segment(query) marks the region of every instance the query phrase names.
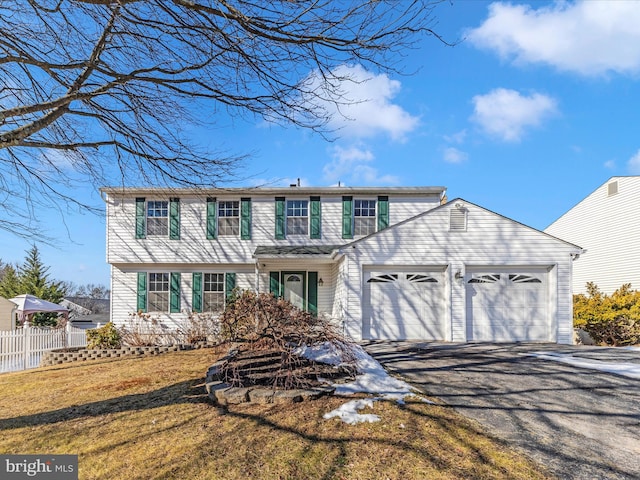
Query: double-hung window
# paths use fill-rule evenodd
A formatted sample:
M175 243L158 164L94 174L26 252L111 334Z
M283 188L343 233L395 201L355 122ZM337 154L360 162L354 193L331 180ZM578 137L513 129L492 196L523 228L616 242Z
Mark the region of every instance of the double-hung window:
M220 201L218 205L218 235L223 236L238 236L240 233L240 214L239 201Z
M169 312L169 273L149 273L148 302L148 311L153 312Z
M376 232L376 200L366 200L356 199L354 202L354 234L357 236L368 235Z
M225 294L224 290L225 288L224 273L204 273L203 298L203 312L219 312L224 310L225 306Z
M146 234L152 236L168 236L168 201L147 201L147 228Z
M287 200L287 235L308 235L309 230L308 201L306 200Z

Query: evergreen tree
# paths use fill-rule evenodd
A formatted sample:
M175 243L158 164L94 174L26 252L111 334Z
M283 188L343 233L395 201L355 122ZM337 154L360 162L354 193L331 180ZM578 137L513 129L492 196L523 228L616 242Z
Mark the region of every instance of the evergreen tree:
M66 294L61 282L54 282L49 280L48 272L49 268L44 265L41 259L37 247L34 245L27 253L24 264L18 267L18 276L20 280L20 285L22 293L31 294L42 299L55 303L59 303Z
M0 296L8 299L16 296L21 293L20 280L16 272L16 269L11 265L8 264L4 266L3 271L2 277L0 280Z

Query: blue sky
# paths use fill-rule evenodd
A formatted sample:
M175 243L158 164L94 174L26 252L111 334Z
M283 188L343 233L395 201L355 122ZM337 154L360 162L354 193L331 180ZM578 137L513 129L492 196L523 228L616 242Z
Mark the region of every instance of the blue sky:
M433 28L450 41L461 40L455 47L447 47L431 37L423 40L401 60L406 70L416 74L390 77L357 65L335 65L337 69L363 82L344 84L344 94L359 103L335 116L331 127L336 129L331 142L308 131L256 121L216 118L218 128L208 131L192 130L193 137L203 144L237 153L254 152L242 171L248 179L234 186L264 184L285 186L299 178L304 186L350 185L411 186L446 186L449 198L461 197L541 230L612 176L640 174L640 109L640 1L542 2L489 2L470 0L440 4L434 12L438 23ZM57 238L59 246L40 245L42 256L53 278L75 282L109 284L109 268L105 261L104 218L64 208L40 219L47 233ZM31 242L0 231L0 258L6 262L21 262ZM73 193L100 206L99 194L90 187Z

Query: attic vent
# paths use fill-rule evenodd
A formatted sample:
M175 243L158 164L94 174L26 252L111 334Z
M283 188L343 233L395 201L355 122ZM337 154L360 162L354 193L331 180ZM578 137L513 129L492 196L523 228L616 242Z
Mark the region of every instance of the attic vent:
M467 225L467 210L463 208L454 208L450 210L450 231L466 231Z
M618 193L618 183L619 182L615 181L608 184L608 196L610 196L614 195Z

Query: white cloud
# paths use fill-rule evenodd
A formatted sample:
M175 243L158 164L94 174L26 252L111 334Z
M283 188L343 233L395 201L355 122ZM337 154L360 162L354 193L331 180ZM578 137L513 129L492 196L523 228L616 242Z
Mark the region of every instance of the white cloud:
M447 142L457 144L462 144L465 140L467 135L467 131L468 130L464 129L451 135L445 135L444 138Z
M471 119L479 125L484 131L505 141L519 141L524 133L525 128L539 126L542 121L557 111L556 102L552 97L538 93L534 93L529 96L523 95L516 91L502 88L498 88L484 95L478 95L472 98L474 105L474 112Z
M399 183L399 178L392 175L381 175L376 168L369 164L376 158L370 150L356 146L346 148L335 146L331 154L333 158L331 162L325 165L323 169L324 178L329 182L335 184L339 181L342 185L353 184L378 185L393 185Z
M627 165L628 169L631 174L640 174L640 150L638 150L630 159L627 163Z
M604 167L608 169L614 169L615 167L616 166L614 161L613 160L609 160L604 163Z
M447 163L451 163L455 164L460 163L468 159L468 154L456 148L452 147L449 147L444 150L444 159Z
M640 3L636 1L608 1L558 1L551 5L535 9L529 6L498 2L490 5L488 17L481 26L467 32L467 39L477 47L492 50L505 59L511 59L517 64L544 63L564 71L569 71L585 75L598 75L610 72L633 74L640 72Z
M308 103L332 116L328 126L340 131L341 137L364 138L385 134L397 141L401 141L418 126L419 120L391 101L401 89L400 81L392 80L385 74L376 75L366 70L361 65L351 66L342 65L333 70L326 81L315 72L308 79L308 86L325 98L306 98ZM329 82L336 93L330 93L326 86Z

